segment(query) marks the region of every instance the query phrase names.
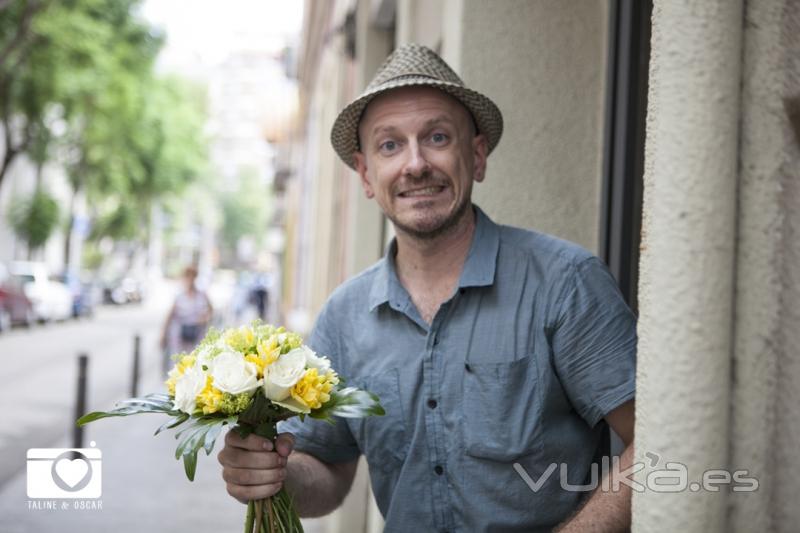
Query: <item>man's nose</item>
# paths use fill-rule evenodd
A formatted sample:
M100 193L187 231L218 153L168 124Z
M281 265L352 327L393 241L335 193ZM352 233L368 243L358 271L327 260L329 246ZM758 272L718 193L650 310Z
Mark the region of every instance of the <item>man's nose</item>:
M406 152L406 159L404 169L404 174L408 177L417 178L426 176L430 171L430 165L426 158L424 153L419 144L416 140L413 140L408 143L408 149Z

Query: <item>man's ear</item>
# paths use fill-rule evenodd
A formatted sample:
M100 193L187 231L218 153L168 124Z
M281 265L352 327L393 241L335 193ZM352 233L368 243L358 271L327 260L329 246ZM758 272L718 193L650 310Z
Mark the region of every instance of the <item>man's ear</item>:
M356 170L359 174L362 186L365 192L366 197L370 199L374 197L374 192L367 176L367 170L366 159L363 153L357 150L353 155L353 159L355 164Z
M478 134L472 139L473 161L473 179L477 182L481 182L484 180L486 171L488 148L488 142L484 134Z

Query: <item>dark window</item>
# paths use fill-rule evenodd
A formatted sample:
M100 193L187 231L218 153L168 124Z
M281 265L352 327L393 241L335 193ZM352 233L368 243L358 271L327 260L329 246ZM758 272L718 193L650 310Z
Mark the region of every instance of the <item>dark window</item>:
M652 0L611 0L610 11L608 66L603 181L599 246L600 256L608 265L628 303L634 311L638 311L637 298L639 249L640 244L645 135Z

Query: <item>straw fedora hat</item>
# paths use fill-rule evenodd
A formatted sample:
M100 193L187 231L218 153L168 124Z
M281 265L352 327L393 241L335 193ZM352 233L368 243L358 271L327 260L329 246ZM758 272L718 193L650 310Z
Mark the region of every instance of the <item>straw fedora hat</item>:
M463 82L457 75L435 52L424 46L416 44L407 44L398 48L388 57L364 92L341 111L333 125L331 133L331 142L338 155L350 167L355 169L353 154L359 149L358 126L365 108L372 99L389 90L411 86L429 86L437 88L451 95L461 102L470 112L475 121L478 131L487 137L489 154L499 142L503 129L503 119L499 108L487 97L465 86Z

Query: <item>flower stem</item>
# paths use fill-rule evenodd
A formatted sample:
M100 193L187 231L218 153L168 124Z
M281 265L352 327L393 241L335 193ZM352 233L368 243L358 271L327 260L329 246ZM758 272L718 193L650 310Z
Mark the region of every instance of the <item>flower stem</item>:
M255 510L255 518L254 523L255 521L254 533L260 533L261 531L262 522L263 508L265 500L261 499L254 502Z
M270 532L268 533L275 533L275 518L273 512L272 498L271 497L267 499L266 507L267 506L269 518Z
M254 512L255 506L255 502L252 500L248 501L246 518L245 522L244 533L253 533L255 518Z

